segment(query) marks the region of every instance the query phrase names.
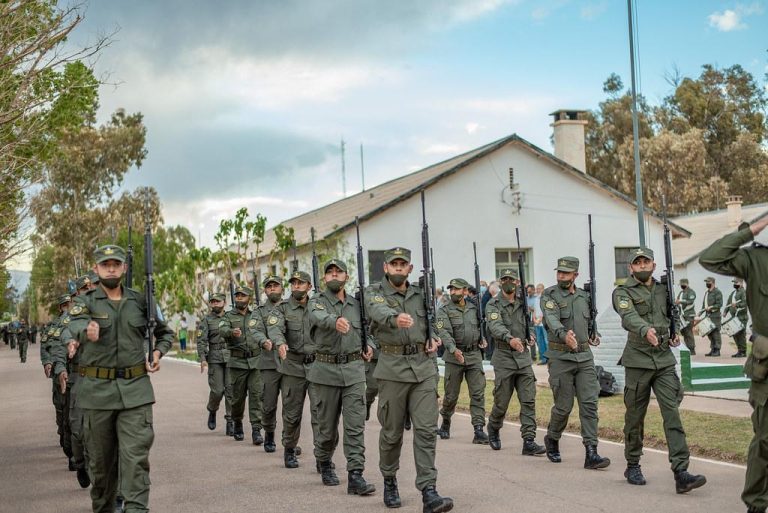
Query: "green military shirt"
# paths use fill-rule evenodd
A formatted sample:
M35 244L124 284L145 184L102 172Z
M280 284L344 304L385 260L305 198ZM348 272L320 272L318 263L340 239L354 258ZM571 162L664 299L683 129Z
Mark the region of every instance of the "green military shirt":
M79 341L81 350L80 361L81 368L96 367L114 369L124 369L144 365L147 358L145 340L146 326L146 303L143 293L123 287L123 295L118 304L108 298L103 288L99 287L82 296L77 297L70 311L71 319L69 329L74 339ZM154 403L155 399L149 375L145 374L132 378L103 379L83 375L79 381L78 404L81 408L101 410L129 409L148 404ZM174 334L159 314L154 334L156 340L154 348L164 355L171 348ZM95 342L88 341L85 330L91 320L99 324L99 339Z
M768 336L768 248L760 246L741 247L754 239L750 228L746 227L715 242L701 253L699 260L700 264L708 270L720 274L739 277L745 280L747 285L746 292L747 304L752 317L752 331L764 336ZM754 382L750 393L759 401L765 401L768 397L768 382ZM746 375L752 378L753 357L750 355L745 366Z
M689 286L688 288L679 292L677 298L680 301L679 306L682 313L682 317L690 322L696 315L695 302L696 298L696 294Z
M741 322L746 325L748 321L746 293L743 287L739 287L739 289L734 289L729 296L725 306L725 312L730 317L736 315ZM732 306L734 302L737 306Z
M55 319L49 328L47 334L47 339L45 343L45 347L46 359L44 365L49 362L52 366L52 376L56 376L67 369L67 347L68 341L71 337L68 330L71 319L69 314L65 312ZM43 349L41 347L41 359Z
M485 309L488 331L496 343L496 349L493 354L491 361L494 368L505 369L521 369L532 365L532 358L526 342L525 325L525 317L527 313L527 304L520 298L516 296L514 300L510 302L500 291L496 296L489 300ZM510 348L508 341L513 338L520 339L525 349L522 353ZM529 330L533 330L533 326L529 326Z
M257 368L261 370L278 370L278 356L274 348L268 351L264 347L264 343L270 339L268 335L267 323L277 305L269 300L255 310L262 322L257 323L254 329L254 335L257 341L262 346L262 351Z
M233 308L223 315L219 324L219 334L226 341L230 354L228 364L229 368L246 369L257 369L259 357L261 353L261 345L256 341L255 328L260 322L259 318L253 316L253 312L247 308L243 314L237 308ZM241 329L240 337L234 337L233 330L237 328ZM240 356L243 352L247 356Z
M282 361L279 369L282 374L303 378L305 378L310 365L305 363L301 360L307 355L314 354L314 348L310 334L311 327L307 309L308 303L302 303L291 297L276 306L267 320L268 335L278 349L283 344L288 346L286 359Z
M589 293L577 287L573 293L556 285L545 289L542 295L541 302L543 315L548 334L548 340L550 347L546 354L548 358L580 362L591 360L593 356L588 342L589 338L588 332L590 316ZM551 347L551 343L564 344L568 330L573 330L579 345L576 352L556 350Z
M626 367L652 369L659 369L676 365L676 360L669 347L669 333L670 321L667 315L667 297L666 288L654 279L650 287L643 285L631 275L623 285L616 288L613 293L613 309L622 317L622 327L629 332L620 363ZM645 338L649 328L655 328L660 345L653 347Z
M41 364L44 366L49 364L53 364L51 352L52 345L61 335L62 329L61 321L67 316L66 312L54 318L45 326L41 340L40 354L41 358Z
M463 365L468 366L482 364L482 357L477 347L480 340L480 333L476 307L473 302L466 299L462 305L451 302L441 307L438 312L436 326L438 335L446 349L443 355L444 362L460 365L453 353L457 348L464 352L465 361Z
M367 311L371 321L371 328L379 347L386 345L398 345L403 346L419 344L424 345L427 339L426 310L422 290L416 285L409 283L404 294L397 290L386 279L370 286L366 293ZM415 354L401 355L391 354L381 351L374 375L375 378L402 382L420 383L435 376L438 371L435 362L435 356L419 350ZM415 322L411 328L398 328L396 320L399 313L409 313Z
M361 321L358 300L347 293L343 301L327 289L322 293L312 298L309 302L309 312L310 332L318 356L324 354L329 355L360 354L362 349L361 338ZM365 381L365 369L363 360L359 358L345 363L326 363L317 358L307 373L307 378L310 382L333 386L347 386ZM341 317L347 319L351 325L351 329L344 335L336 330L336 320Z
M219 325L223 317L223 312L218 315L210 311L205 317L201 319L198 325L197 338L197 350L200 361L206 361L209 363L227 363L229 356L229 352L227 349L225 340L220 336Z
M722 316L720 312L723 305L723 296L721 291L716 287L704 293L704 297L702 303L702 310L706 311L706 316L714 319L718 319Z

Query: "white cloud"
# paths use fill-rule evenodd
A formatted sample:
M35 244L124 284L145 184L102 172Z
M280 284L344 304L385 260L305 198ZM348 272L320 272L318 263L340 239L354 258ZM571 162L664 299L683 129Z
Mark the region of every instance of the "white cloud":
M468 134L474 134L478 129L483 128L479 123L475 122L470 122L465 125L465 129Z
M582 19L588 20L592 20L596 18L607 10L608 6L608 1L602 1L597 3L590 3L581 7L580 14Z
M727 32L746 29L749 26L743 21L746 17L758 14L762 14L763 10L762 6L758 1L748 5L739 4L733 9L727 9L721 12L717 11L708 16L709 25L722 32Z

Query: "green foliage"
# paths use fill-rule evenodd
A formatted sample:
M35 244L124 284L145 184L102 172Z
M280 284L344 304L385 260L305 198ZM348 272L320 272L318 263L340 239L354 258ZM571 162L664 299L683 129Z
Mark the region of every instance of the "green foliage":
M287 275L288 269L285 264L288 251L295 247L296 243L293 227L287 227L283 224L279 224L272 229L275 236L275 244L270 254L270 266L274 260L277 260L280 270L279 274L283 276Z

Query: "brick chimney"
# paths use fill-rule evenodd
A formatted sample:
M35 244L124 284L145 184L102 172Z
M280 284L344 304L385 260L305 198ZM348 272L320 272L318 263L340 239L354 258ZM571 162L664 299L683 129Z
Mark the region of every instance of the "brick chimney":
M728 221L729 226L735 226L739 225L742 221L742 196L731 195L726 203L727 207Z
M561 109L550 114L554 119L552 126L554 133L554 152L555 156L582 172L586 173L585 134L585 128L587 121L583 118L586 111Z

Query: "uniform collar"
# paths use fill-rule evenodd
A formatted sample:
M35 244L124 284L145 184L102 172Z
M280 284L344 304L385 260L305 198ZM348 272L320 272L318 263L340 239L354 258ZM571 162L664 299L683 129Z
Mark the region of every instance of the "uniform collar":
M289 306L293 309L306 308L306 307L308 303L301 303L292 296L288 298L287 302Z

